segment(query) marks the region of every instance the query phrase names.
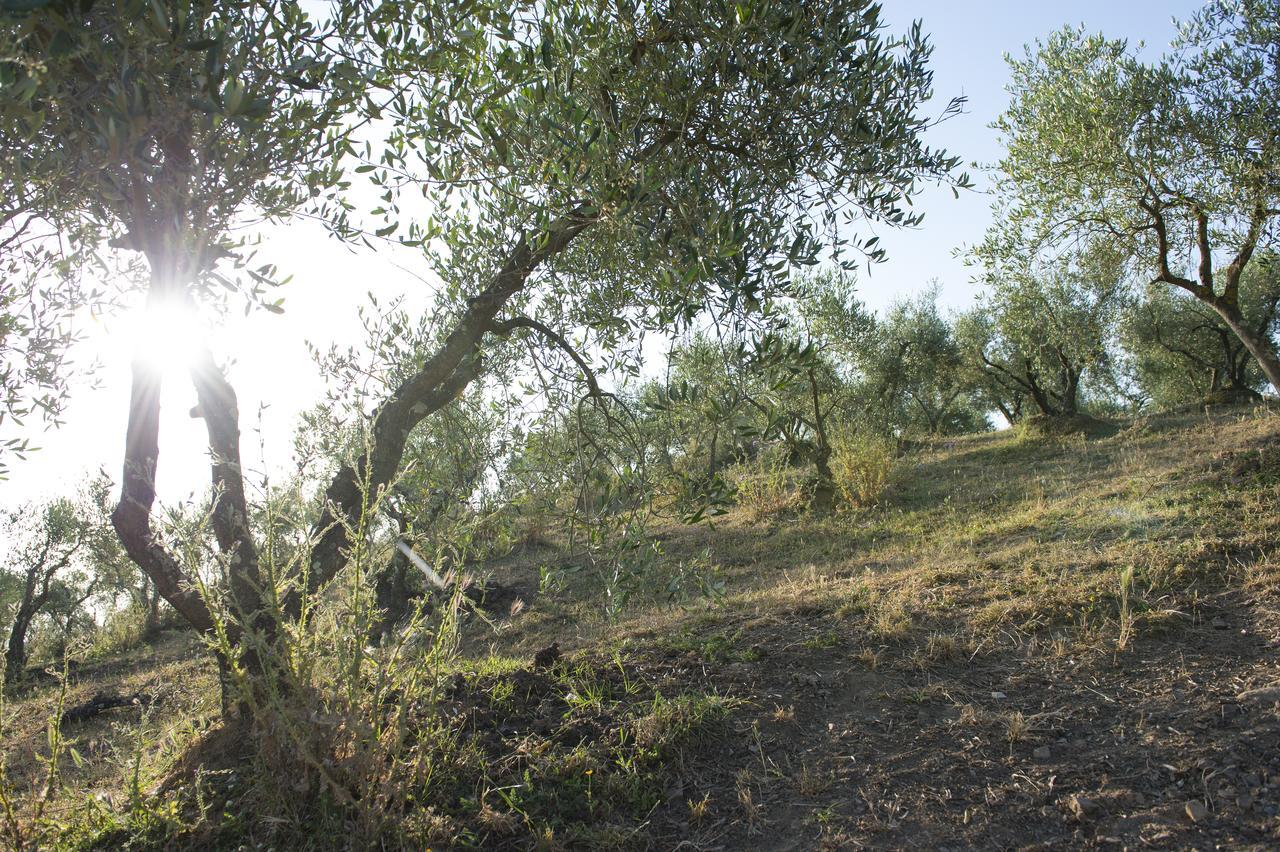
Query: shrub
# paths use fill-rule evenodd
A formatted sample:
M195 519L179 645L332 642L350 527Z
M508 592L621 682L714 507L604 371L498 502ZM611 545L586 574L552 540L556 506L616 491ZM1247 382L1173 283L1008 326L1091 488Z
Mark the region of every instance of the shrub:
M879 501L888 485L894 464L894 450L890 443L882 439L847 432L837 435L833 440L830 464L836 487L843 499L855 506L863 507L872 505Z
M794 507L798 498L792 485L785 448L779 445L771 445L763 450L756 458L742 466L736 478L737 502L748 510L752 518L757 521L784 513Z

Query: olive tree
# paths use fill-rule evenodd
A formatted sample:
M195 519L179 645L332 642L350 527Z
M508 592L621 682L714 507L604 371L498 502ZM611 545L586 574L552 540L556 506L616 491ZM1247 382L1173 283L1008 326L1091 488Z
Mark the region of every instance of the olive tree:
M0 575L7 581L4 585L13 590L5 655L5 679L8 684L21 677L27 664L29 634L38 618L55 622L66 636L77 622L86 621L84 604L102 589L99 564L110 551L115 540L110 527L111 484L104 474L89 479L79 494L16 507L0 519L0 535L9 547L0 565Z
M645 331L687 328L703 312L750 312L786 289L789 266L814 261L823 240L844 252L880 253L838 226L865 217L897 227L920 221L906 204L924 181L952 181L957 159L924 145L921 105L932 93L928 43L917 24L903 37L886 34L878 5L867 0L756 5L673 2L589 8L569 3L348 3L324 30L292 3L125 3L64 13L45 6L17 19L15 45L36 65L68 38L77 46L70 57L30 71L33 105L54 115L44 129L8 131L39 158L74 158L94 180L64 204L69 220L98 224L117 244L146 258L151 297L188 300L225 279L218 264L234 260L226 229L249 216L286 216L308 200L340 236L359 242L386 240L421 249L421 268L439 278L438 345L413 359L398 382L372 407L361 451L335 471L314 521L308 569L278 605L287 616L339 573L364 526L363 515L396 479L415 430L486 372L486 362L508 343L525 340L569 358L594 382L592 365L571 342L573 329L590 330L592 348L623 349ZM277 605L252 534L239 459L238 414L233 390L211 356L191 371L213 458L213 525L242 625L271 642ZM158 448L159 371L136 362L121 497L114 519L124 545L174 608L198 628L211 628L210 612L191 579L150 529ZM362 211L342 179L336 157L355 165L377 192L377 207ZM273 272L249 269L250 288Z
M868 396L889 430L896 433L916 431L931 434L952 434L980 430L985 423L985 415L974 406L973 389L965 370L963 353L955 337L951 321L938 310L936 284L915 297L897 300L875 324L859 354L857 364Z
M55 500L41 507L27 506L13 512L5 519L5 538L14 545L4 570L19 577L20 591L11 618L5 655L5 680L12 683L23 675L27 661L27 637L33 622L55 594L59 573L65 573L86 546L88 534L76 508L69 500Z
M1045 417L1072 417L1079 411L1086 382L1102 383L1111 364L1112 347L1128 284L1127 261L1114 247L1097 240L1054 256L1028 257L1023 250L1009 249L991 234L979 255L988 262L983 275L990 288L985 300L961 324L961 336L974 371L993 387L1002 389L992 399L1026 396ZM1001 404L1002 413L1013 422L1013 410Z
M1243 344L1271 384L1280 389L1280 363L1274 339L1257 331L1242 314L1241 283L1259 248L1272 244L1280 203L1280 79L1274 55L1280 10L1271 0L1215 0L1184 27L1172 53L1148 64L1125 42L1073 29L1060 30L1010 63L1012 102L995 124L1009 147L999 166L999 189L1010 201L1011 218L1049 244L1087 232L1111 240L1133 254L1155 282L1184 290L1218 315Z
M1158 406L1195 402L1236 402L1260 399L1259 389L1265 381L1256 361L1220 316L1194 297L1166 287L1153 287L1128 307L1121 325L1121 342L1130 356L1140 389ZM1251 264L1242 277L1240 304L1242 317L1260 337L1273 337L1280 328L1280 271L1271 263Z
M425 3L405 10L402 26L411 46L386 52L387 72L412 84L403 106L396 104L393 136L371 171L379 184L427 194L435 203L430 217L404 225L407 239L423 240L429 264L448 281L454 325L438 350L379 406L370 449L330 485L310 574L313 588L340 569L366 488L381 489L398 467L410 432L480 374L489 339L529 335L566 350L565 326L598 329L600 344L612 346L641 332L685 327L704 311L748 311L785 286L787 266L814 256L820 236L848 217L865 216L897 225L918 221L903 205L922 179L947 179L957 161L922 144L919 106L932 84L925 63L930 51L917 26L904 38L887 37L873 2L841 2L817 10L800 4L762 7L674 2L657 7L624 6L589 13L573 5L479 7L467 28L448 28L446 9Z
M10 84L0 88L0 149L5 150L11 221L45 223L74 250L64 262L82 267L122 256L140 261L147 306L213 303L225 288L279 311L263 290L275 281L272 267L251 264L251 253L233 232L251 220L284 216L341 183L335 161L351 123L340 121L361 89L362 71L335 47L347 18L342 11L322 28L293 2L148 2L8 4L0 20L0 43ZM197 629L212 630L214 618L193 581L152 528L159 435L162 354L134 360L120 499L112 518L124 548L174 608ZM190 373L208 431L213 491L212 519L236 607L247 613L263 613L258 558L249 522L240 457L236 395L208 351ZM149 312L139 337L159 336L162 313Z

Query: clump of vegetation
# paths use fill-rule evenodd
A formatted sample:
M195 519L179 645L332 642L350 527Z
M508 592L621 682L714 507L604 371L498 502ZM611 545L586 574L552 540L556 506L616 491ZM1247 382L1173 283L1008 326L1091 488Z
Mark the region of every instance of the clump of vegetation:
M738 504L746 508L755 521L778 519L799 507L801 498L783 447L775 445L752 461L741 465L735 478L735 488Z
M841 434L834 442L831 464L835 483L842 498L852 506L865 507L873 505L881 499L889 485L895 462L895 449L890 441L847 432Z

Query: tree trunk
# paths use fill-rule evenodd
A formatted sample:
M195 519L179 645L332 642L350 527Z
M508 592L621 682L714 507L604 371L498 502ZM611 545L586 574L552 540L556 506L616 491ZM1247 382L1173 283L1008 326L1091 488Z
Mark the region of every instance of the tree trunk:
M380 570L375 580L375 605L381 614L370 626L368 639L373 642L380 642L392 633L398 623L403 620L413 607L414 593L408 578L414 570L408 559L397 547L388 563Z
M1030 381L1028 384L1030 394L1037 407L1044 416L1049 417L1057 416L1058 412L1053 405L1047 393L1034 381Z
M583 203L539 233L521 235L486 287L467 302L467 309L437 351L378 407L373 419L370 448L352 465L343 465L325 491L321 513L312 528L316 541L311 554L311 568L305 589L295 590L284 603L285 612L295 617L300 610L302 596L314 593L337 573L345 563L351 544L349 531L363 528L363 513L398 471L409 435L420 422L448 404L481 373L482 338L496 328L496 318L510 300L526 286L529 278L541 264L565 250L577 236L597 222L600 214L593 205Z
M714 481L717 471L717 447L719 431L718 427L713 429L709 449L709 458L707 480L709 485Z
M1248 325L1240 311L1238 305L1219 299L1210 304L1227 324L1260 366L1267 380L1276 392L1280 394L1280 358L1272 341L1257 333Z
M829 463L831 452L829 447L816 447L813 453L813 460L817 473L817 477L814 487L811 508L815 511L821 513L829 512L834 506L835 500L835 489L834 476Z
M27 661L26 639L34 613L25 607L21 607L15 615L15 619L10 632L5 655L5 674L4 681L6 685L15 683L23 677Z
M1066 381L1062 401L1060 415L1067 417L1074 416L1078 410L1078 403L1080 374L1076 371L1067 370Z
M227 561L227 577L240 633L251 630L254 641L242 644L243 662L251 677L264 673L264 657L271 656L278 634L278 618L263 595L275 592L273 583L264 581L250 523L240 457L237 395L207 350L190 372L199 403L197 410L206 423L211 461L212 491L211 522L220 550Z

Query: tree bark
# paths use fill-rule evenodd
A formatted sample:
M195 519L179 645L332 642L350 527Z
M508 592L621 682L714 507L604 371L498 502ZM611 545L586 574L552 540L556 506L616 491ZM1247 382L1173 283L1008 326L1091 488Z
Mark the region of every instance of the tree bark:
M1223 299L1215 299L1211 305L1227 324L1260 366L1266 378L1276 392L1280 394L1280 358L1273 343L1255 331L1245 320L1238 306Z
M539 266L564 250L580 234L598 220L598 212L585 202L538 234L523 234L513 246L506 260L479 295L469 300L465 313L434 355L427 359L422 368L398 387L375 413L368 450L353 465L343 465L326 490L323 511L312 529L315 541L305 589L291 594L284 608L295 617L300 610L301 595L315 592L342 568L352 543L352 533L362 528L365 512L398 471L410 432L423 420L449 403L479 375L481 368L481 343L485 334L498 328L497 315L513 296L520 292Z
M30 625L35 613L30 607L23 606L16 612L14 622L11 628L6 648L5 661L5 674L4 681L6 685L15 683L21 679L25 671L27 661L26 640Z

